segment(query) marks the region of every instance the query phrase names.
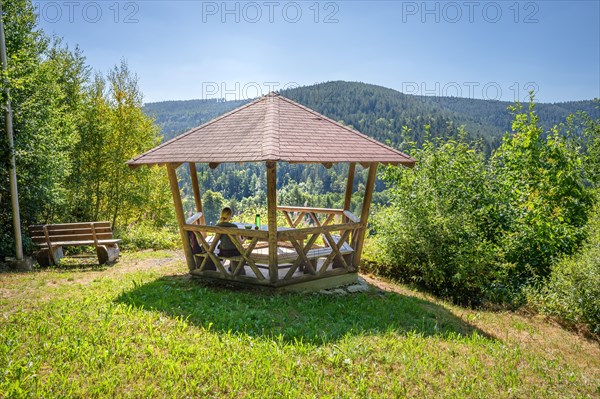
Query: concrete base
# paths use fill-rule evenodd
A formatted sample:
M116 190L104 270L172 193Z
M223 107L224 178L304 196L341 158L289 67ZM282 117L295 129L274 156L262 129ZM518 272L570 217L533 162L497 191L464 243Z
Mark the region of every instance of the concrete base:
M18 260L14 258L8 258L6 259L8 263L9 263L12 270L25 272L26 271L32 271L33 269L34 260L30 257L24 257L24 259L20 260Z
M50 252L47 248L39 250L36 254L36 259L41 267L47 267L56 263L60 261L64 256L63 248L60 246L52 248L52 256L50 256Z
M358 273L345 273L306 281L302 281L287 285L274 287L266 281L259 283L255 278L247 276L238 276L235 278L224 278L217 272L204 272L200 274L195 270L190 272L191 276L200 280L208 281L219 284L234 285L242 287L279 291L296 292L318 292L329 289L348 286L358 282Z
M325 277L320 279L297 283L277 288L280 290L294 292L308 292L319 291L348 285L356 283L358 279L358 273L347 273L341 275Z
M99 263L101 265L112 262L114 262L119 256L120 251L117 244L107 246L109 245L99 245L96 249L97 254Z

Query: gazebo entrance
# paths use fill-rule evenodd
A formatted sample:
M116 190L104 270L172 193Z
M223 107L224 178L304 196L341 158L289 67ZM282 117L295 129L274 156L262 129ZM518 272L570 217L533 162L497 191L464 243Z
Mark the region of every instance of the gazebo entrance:
M189 131L151 150L128 162L131 167L145 165L165 165L167 169L186 260L191 274L202 278L217 279L271 287L308 288L324 288L350 283L356 280L365 235L378 163L413 166L415 161L406 155L275 93L271 93L250 103ZM238 224L238 228L205 225L196 167L196 163L206 163L213 169L223 162L265 162L267 189L267 224L260 226ZM277 162L302 163L320 163L329 168L335 163L349 163L348 176L343 208L337 209L285 206L278 206L276 187ZM188 163L194 196L196 213L186 220L183 208L176 169L184 163ZM369 170L360 217L353 215L350 206L355 170L358 163ZM223 235L229 236L241 255L227 258L219 255L218 245ZM315 226L301 227L300 223L308 214ZM285 225L277 225L277 212L284 216ZM235 236L246 237L245 245L239 242Z

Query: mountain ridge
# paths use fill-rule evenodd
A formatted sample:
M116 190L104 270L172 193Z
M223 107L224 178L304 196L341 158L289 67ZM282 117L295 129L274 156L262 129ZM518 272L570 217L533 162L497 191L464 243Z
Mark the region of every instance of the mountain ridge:
M498 146L503 135L511 130L512 116L508 110L513 103L506 101L475 99L460 97L424 96L403 93L394 89L362 82L332 81L278 91L279 93L330 118L351 126L365 134L395 147L400 147L406 138L421 143L425 136L447 138L456 137L463 125L472 138L482 142L487 153ZM144 104L144 112L155 118L155 123L161 127L165 141L253 100L194 99L188 100L173 100L154 102ZM545 130L565 121L567 115L583 110L593 117L599 117L598 101L593 100L578 100L555 103L536 103L536 109Z

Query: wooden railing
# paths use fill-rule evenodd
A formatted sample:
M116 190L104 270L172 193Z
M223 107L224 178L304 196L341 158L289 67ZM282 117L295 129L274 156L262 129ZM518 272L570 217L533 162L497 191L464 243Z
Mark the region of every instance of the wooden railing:
M194 236L203 249L203 253L195 254L197 270L199 272L211 272L210 267L214 266L220 278L227 278L240 277L241 270L247 263L251 268L259 281L264 281L265 277L256 264L256 262L251 255L259 240L266 241L268 237L268 232L263 230L240 229L234 228L202 225L184 224L184 230L190 232L201 233ZM215 253L216 247L223 235L229 236L230 241L236 246L241 256L229 258L230 262L235 263L235 267L225 269L224 264L225 258L219 256ZM244 236L250 239L249 245L245 248L238 240L237 236ZM213 233L213 237L208 235Z
M327 225L331 223L337 215L343 215L344 211L343 209L334 209L326 208L306 207L278 206L277 210L282 212L290 227L296 227L308 216L316 226ZM320 217L317 215L326 215Z
M360 223L349 223L294 229L286 230L278 232L278 241L287 242L291 243L297 255L283 279L284 281L292 279L295 272L299 269L311 275L318 276L322 276L328 272L329 266L333 264L333 268L342 268L348 272L354 271L350 258L353 254L353 248L347 244L352 233L362 226ZM320 248L314 249L313 246L318 238L323 238L326 245ZM339 232L339 235L334 236L331 232ZM325 258L322 263L318 262L320 258Z
M359 219L348 211L337 209L280 206L276 208L283 213L289 226L276 232L278 253L276 259L276 267L270 270L288 270L284 275L275 279L275 285L285 285L293 282L317 279L327 275L341 274L355 271L352 260L355 246L354 239L358 230L363 227ZM267 273L269 269L269 254L265 244L258 250L257 245L261 242L268 242L269 231L261 230L201 225L196 224L200 217L196 214L188 218L183 228L186 232L194 232L198 242L203 249L203 253L195 254L196 268L192 273L224 279L268 285L273 285L273 281ZM227 235L240 253L240 256L226 258L215 253L217 245L223 235ZM307 227L299 227L307 214L312 220L314 225ZM250 241L244 246L238 241L237 236L244 236ZM244 275L243 270L247 264L255 275ZM336 217L340 219L340 223L334 224ZM225 266L228 259L230 267Z

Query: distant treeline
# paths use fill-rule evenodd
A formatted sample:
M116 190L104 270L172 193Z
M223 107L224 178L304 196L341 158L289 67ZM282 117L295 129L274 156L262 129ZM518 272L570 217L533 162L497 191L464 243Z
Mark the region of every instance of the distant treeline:
M375 85L355 82L335 81L281 91L281 94L326 116L350 126L378 140L400 148L406 136L401 133L409 130L411 141L421 143L428 138L443 137L456 137L460 126L464 125L470 137L481 142L482 149L488 155L499 146L503 135L511 130L512 117L506 109L512 104L508 102L451 97L419 96L401 93L395 90ZM217 99L202 100L168 101L144 104L144 112L155 118L156 125L160 126L165 141L187 130L207 122L213 118L244 104L250 100L225 101ZM581 110L593 117L600 117L600 112L594 105L593 100L546 104L537 104L536 111L540 117L542 126L546 130L566 120L567 116Z
M282 95L400 150L408 150L415 144L420 147L427 141L437 139L456 139L464 133L487 158L500 146L504 134L511 131L512 116L508 110L511 103L497 101L447 97L433 97L409 95L387 88L363 83L336 81L281 91ZM278 189L293 193L297 204L307 203L312 206L325 206L329 204L341 204L341 196L345 182L345 165L335 165L329 170L319 165L292 165L282 164L278 169ZM248 102L250 100L226 101L215 99L205 100L169 101L145 104L143 109L161 128L165 141ZM202 169L199 175L201 186L221 196L223 202L232 201L250 205L258 205L262 200L261 183L264 179L264 170L258 165L239 165L222 165L215 170ZM592 117L600 117L600 112L591 100L550 104L536 104L536 111L540 118L540 123L545 132L553 126L565 121L568 115L582 110ZM383 191L386 185L379 180L376 187L376 202L386 202L387 196ZM357 173L356 184L360 188L365 180L364 173ZM183 188L188 192L191 188L187 185Z

